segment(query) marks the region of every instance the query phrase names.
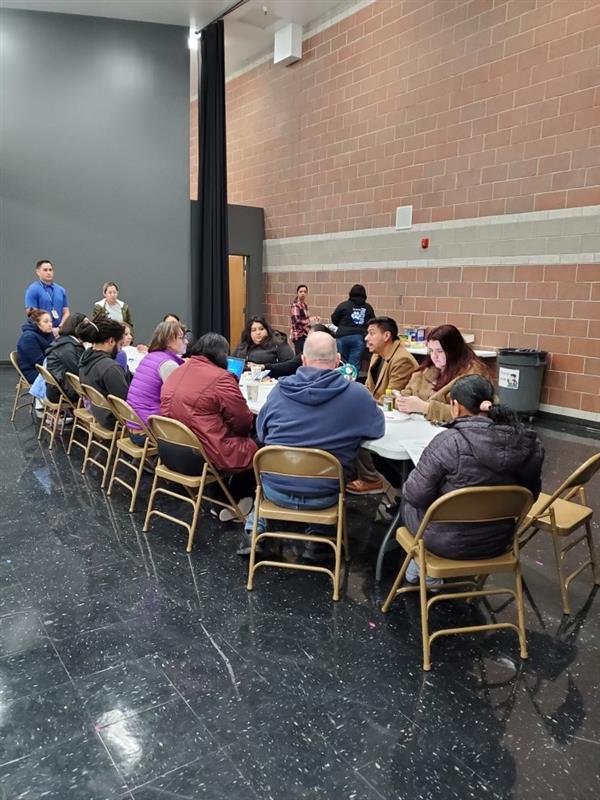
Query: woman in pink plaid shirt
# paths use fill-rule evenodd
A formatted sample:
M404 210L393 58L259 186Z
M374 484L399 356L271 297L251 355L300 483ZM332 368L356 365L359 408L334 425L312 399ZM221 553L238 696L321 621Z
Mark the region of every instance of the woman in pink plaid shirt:
M295 300L292 301L290 310L291 316L291 339L293 343L296 355L302 354L305 341L310 329L311 322L320 322L321 318L317 316L310 317L306 301L308 290L308 286L301 284L297 287Z

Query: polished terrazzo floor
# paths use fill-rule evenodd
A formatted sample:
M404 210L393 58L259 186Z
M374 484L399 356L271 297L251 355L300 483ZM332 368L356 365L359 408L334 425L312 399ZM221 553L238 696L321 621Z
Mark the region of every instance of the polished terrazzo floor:
M67 459L63 446L40 446L27 410L9 423L14 373L0 368L0 798L110 799L223 798L227 800L309 798L371 800L498 798L590 798L600 792L600 600L588 574L572 589L573 617L562 619L547 541L538 541L524 554L529 661L520 662L514 634L503 632L483 637L447 637L434 645L432 672L421 672L419 609L414 596L397 601L386 618L377 609L398 565L396 554L389 554L381 589L373 583L374 548L384 529L372 522L374 499L351 499L349 517L354 556L339 603L333 603L326 577L292 572L258 572L254 593L245 592L246 564L234 554L240 527L202 516L193 554L185 554L185 532L157 519L148 537L142 533L142 511L129 515L123 492L107 498L93 469L83 478L79 452ZM547 454L544 489L553 489L562 477L600 447L600 441L542 429ZM436 616L437 621L490 617L484 605L471 611L457 602ZM600 521L600 477L590 491ZM512 610L496 613L501 621Z

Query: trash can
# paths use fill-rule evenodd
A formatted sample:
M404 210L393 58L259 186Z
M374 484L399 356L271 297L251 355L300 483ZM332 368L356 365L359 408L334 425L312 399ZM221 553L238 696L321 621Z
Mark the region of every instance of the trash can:
M498 393L500 402L506 405L519 414L533 416L538 410L544 371L548 361L546 351L530 349L500 348L497 356L498 376Z

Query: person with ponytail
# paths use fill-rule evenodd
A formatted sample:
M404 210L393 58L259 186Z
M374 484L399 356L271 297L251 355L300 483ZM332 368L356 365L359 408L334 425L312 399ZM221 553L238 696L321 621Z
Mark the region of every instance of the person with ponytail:
M128 375L115 359L125 335L125 324L104 316L97 316L92 322L86 318L76 329L76 334L80 340L92 343L92 347L86 350L81 357L79 368L80 383L89 385L101 392L105 397L112 394L126 401L129 387ZM105 427L112 428L116 421L114 415L107 411L91 406L96 420Z
M469 375L456 380L450 391L452 421L445 425L447 429L434 438L426 448L404 485L402 492L402 516L405 527L415 535L427 509L436 499L454 490L466 487L516 485L528 488L536 499L541 491L541 474L544 457L544 449L535 431L525 428L511 409L495 402L493 385L481 375ZM441 557L456 559L492 558L506 552L512 544L514 526L506 521L459 524L434 523L424 532L424 543L429 551ZM418 582L418 568L413 560L405 574L408 582Z

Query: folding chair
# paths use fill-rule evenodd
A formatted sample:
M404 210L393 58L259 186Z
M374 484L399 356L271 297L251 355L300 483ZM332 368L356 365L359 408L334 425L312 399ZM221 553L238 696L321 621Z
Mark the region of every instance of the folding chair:
M82 472L84 475L90 462L99 468L102 474L101 488L105 488L111 461L120 427L120 422L116 420L113 428L108 428L99 423L93 415L90 426L91 434L85 451ZM108 412L114 416L113 408L107 399L95 388L82 383L81 388L84 395L88 400L92 408L92 415L94 407ZM105 460L101 461L91 456L92 448L96 448L105 454Z
M69 456L74 445L82 449L85 453L90 442L91 436L91 425L94 420L93 413L84 405L85 396L81 387L79 377L73 373L65 372L65 379L78 396L79 400L73 411L74 420L67 450ZM76 435L77 431L82 431L85 435L85 442L81 442L77 440Z
M443 635L484 631L508 628L516 631L519 637L521 659L528 657L525 628L522 583L519 559L519 527L534 500L530 491L520 486L495 486L466 488L453 491L437 499L428 509L414 537L406 527L397 528L396 539L407 555L382 609L386 614L397 594L419 591L420 596L423 650L423 669L428 672L431 668L430 652L432 641ZM433 523L485 523L512 519L515 525L512 550L494 558L459 560L442 558L426 550L423 539L426 528ZM517 623L506 622L442 629L429 633L429 610L436 603L447 600L466 599L508 593L516 602ZM515 577L515 588L481 589L481 581L474 581L471 576L484 576L500 572L513 572ZM426 578L472 578L450 584L449 588L475 585L475 589L439 593L428 599ZM420 573L418 586L406 586L399 588L410 562L413 558L417 561Z
M143 531L147 532L151 516L155 515L169 520L185 528L188 532L187 552L191 552L200 508L203 500L234 511L239 521L244 523L244 516L233 498L220 473L211 463L197 437L185 424L169 418L153 415L148 418L147 426L157 443L159 460L156 466L144 524ZM193 509L191 523L153 508L155 497L159 493L174 497L191 505ZM204 496L204 487L217 482L229 503ZM185 488L188 495L158 486L159 480L175 483Z
M34 400L33 396L28 394L31 385L22 372L18 364L16 351L10 352L10 360L19 377L16 386L15 395L11 417L11 422L13 422L17 411L22 408L29 407L31 411Z
M338 459L330 453L316 449L276 446L266 446L254 455L254 468L257 484L247 590L252 591L255 571L260 567L272 567L324 573L330 576L333 582L333 601L339 601L342 548L347 562L350 558L345 515L345 494L343 469ZM264 496L262 477L266 473L273 476L284 476L294 478L311 478L337 482L338 500L336 504L327 508L315 510L304 509L296 510L277 505ZM258 543L267 539L299 541L321 543L331 546L335 560L334 570L321 566L262 560L256 563L256 547ZM316 536L305 533L292 533L284 531L267 531L257 534L258 518L302 523L337 526L335 537Z
M38 435L39 441L44 431L49 434L50 438L49 449L52 449L59 426L61 427L61 434L64 430L64 425L67 413L73 413L74 406L58 382L50 372L43 365L36 365L36 368L43 378L46 383L54 387L59 392L59 398L57 402L52 402L46 397L43 401L43 410Z
M130 512L134 511L144 466L145 460L157 455L157 445L153 435L134 410L126 401L113 395L109 395L108 400L112 407L115 415L121 424L121 436L116 442L116 451L110 481L108 486L107 495L111 495L112 489L115 481L127 489L131 495ZM116 474L119 463L125 467L133 473L133 484L129 483L123 478ZM144 445L135 444L130 438L129 431L129 424L134 425L133 431L145 437Z
M594 584L600 586L600 573L594 547L591 524L593 509L587 505L585 486L600 468L600 452L590 458L574 471L558 488L552 495L541 493L538 499L528 513L520 543L522 549L538 532L543 531L551 535L561 596L563 611L566 615L571 614L568 593L570 584L587 566L591 567ZM587 542L588 556L576 569L565 577L562 566L566 555L569 551L584 540ZM562 547L559 539L569 537L583 525L586 531Z

